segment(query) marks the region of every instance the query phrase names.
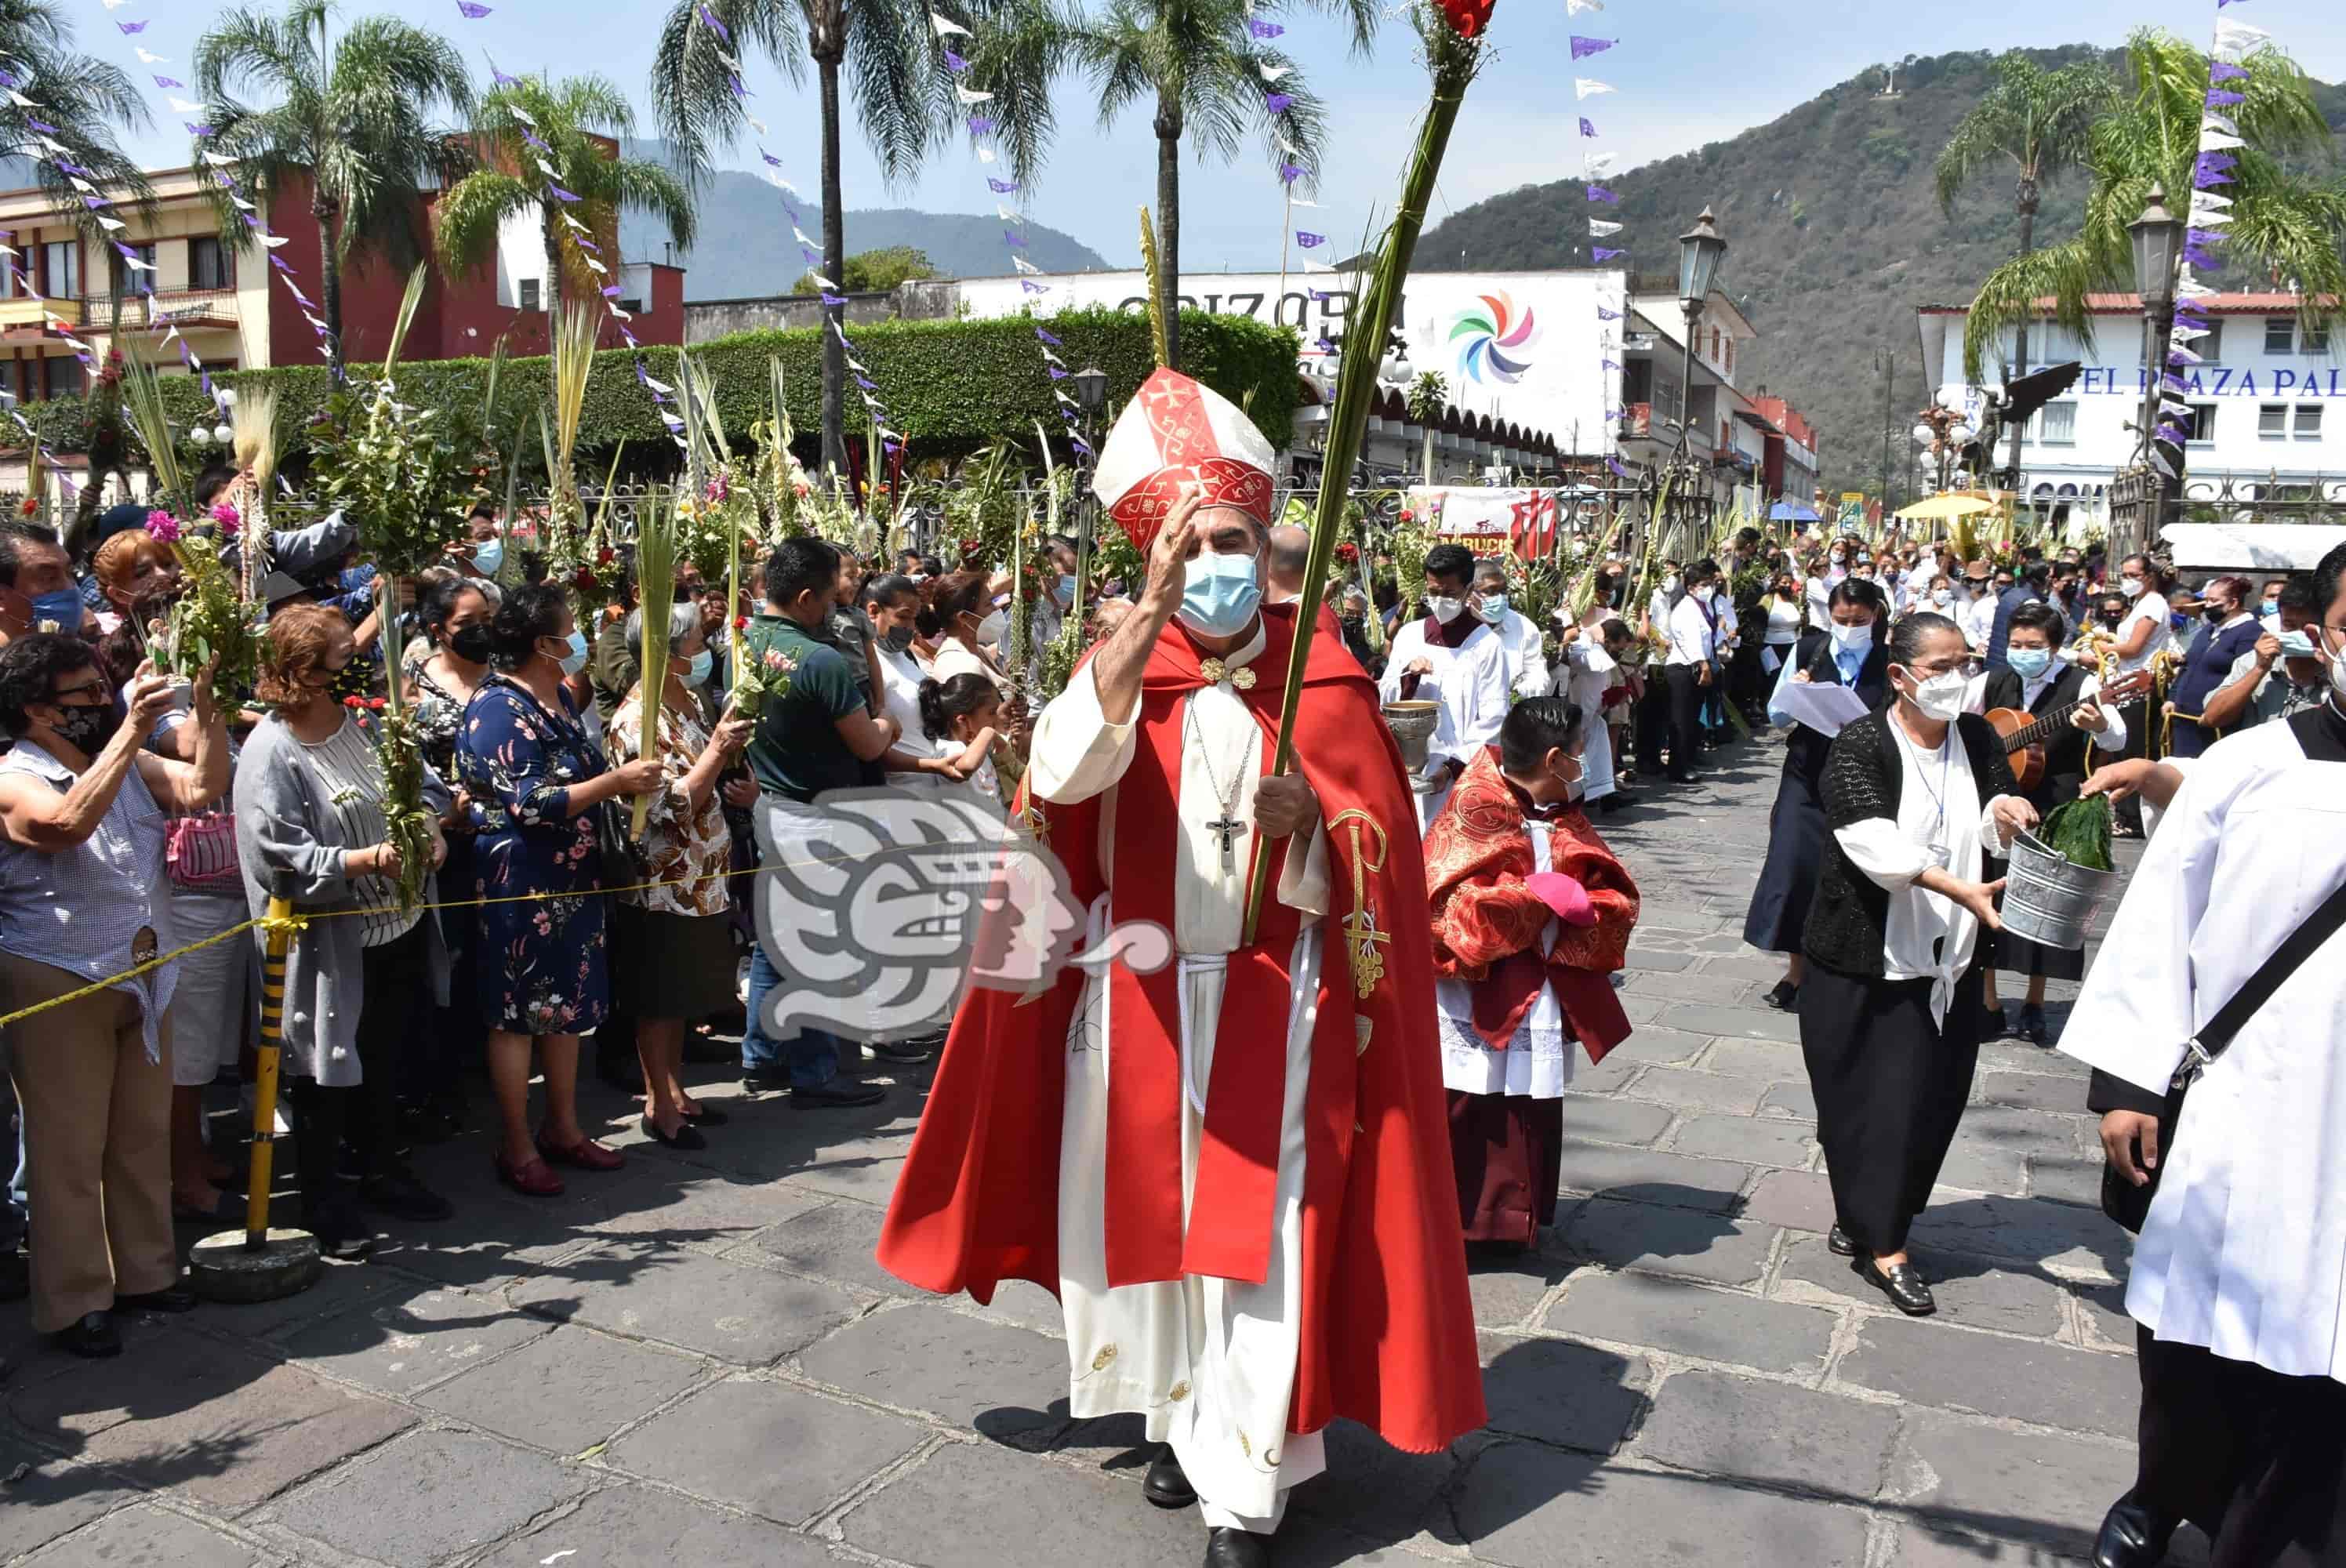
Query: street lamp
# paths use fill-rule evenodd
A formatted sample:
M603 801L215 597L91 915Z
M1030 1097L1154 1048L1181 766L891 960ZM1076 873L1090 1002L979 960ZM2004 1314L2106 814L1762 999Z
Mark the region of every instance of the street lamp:
M1696 330L1728 247L1717 230L1713 210L1707 205L1693 229L1679 238L1679 292L1684 318L1680 425L1682 442L1692 433L1692 379Z
M2159 419L2160 381L2166 368L2164 359L2173 329L2178 259L2186 226L2167 209L2162 187L2153 186L2146 209L2128 228L2132 245L2135 279L2146 321L2145 351L2147 372L2140 425L2146 463Z
M1084 370L1075 372L1069 377L1077 402L1087 416L1096 416L1104 408L1107 393L1107 378L1106 372L1088 365Z

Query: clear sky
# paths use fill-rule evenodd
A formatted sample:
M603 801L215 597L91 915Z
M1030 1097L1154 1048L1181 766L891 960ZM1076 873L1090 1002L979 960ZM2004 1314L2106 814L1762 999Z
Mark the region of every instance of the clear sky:
M1498 0L1492 25L1494 54L1459 117L1433 216L1524 185L1580 175L1580 153L1591 147L1618 150L1622 170L1761 125L1869 66L1904 56L1972 48L2119 43L2133 26L2153 25L2204 40L2215 16L2214 0L1982 0L1962 6L1918 6L1892 0L1817 0L1792 5L1714 0L1617 0L1567 20L1564 0ZM1299 212L1295 226L1355 240L1394 189L1425 91L1406 25L1389 21L1370 59L1354 58L1325 23L1286 16L1289 46L1331 107L1331 148L1318 210ZM452 0L345 0L346 15L387 11L438 29L505 71L602 72L647 104L646 76L665 0L495 0L490 17L465 21ZM1086 84L1071 77L1059 86L1060 131L1050 164L1028 193L1032 218L1073 234L1119 265L1137 259L1137 208L1154 199L1154 151L1144 110L1101 132ZM1184 157L1183 260L1187 270L1277 267L1281 225L1280 185L1252 148L1236 167ZM846 205L990 212L983 166L958 146L905 185L888 187L850 121L846 135ZM93 0L72 5L87 48L143 71L132 48L134 41L181 66L211 6L207 0L135 0L110 13ZM2338 0L2252 0L2224 14L2265 29L2314 76L2346 79L2346 6ZM790 179L811 196L817 188L815 94L753 58L748 80ZM185 142L158 134L138 146L149 162L186 162ZM1574 65L1567 56L1570 34L1619 40L1616 48ZM1574 76L1602 78L1617 91L1575 103ZM119 35L111 23L145 15L154 21L138 40ZM1586 144L1574 134L1580 113L1595 120L1602 139ZM160 89L153 95L158 123L175 127L184 117L169 114ZM793 248L778 204L776 245ZM758 167L746 145L729 163Z

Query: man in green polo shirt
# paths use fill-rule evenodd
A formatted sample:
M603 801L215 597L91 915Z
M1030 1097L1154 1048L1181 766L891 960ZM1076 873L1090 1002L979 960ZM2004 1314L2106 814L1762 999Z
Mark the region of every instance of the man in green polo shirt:
M843 657L809 634L823 626L836 600L843 564L837 549L819 538L801 537L785 540L770 554L765 571L766 606L743 633L745 655L753 660L777 650L795 664L790 690L763 705L747 750L750 767L769 800L803 808L827 790L882 783L882 759L899 735L894 720L872 716ZM882 1099L882 1088L837 1080L841 1040L827 1032L808 1027L786 1042L770 1038L761 1025L763 1000L780 980L761 942L751 948L746 1029L742 1043L745 1089L756 1092L788 1088L794 1109L864 1105Z

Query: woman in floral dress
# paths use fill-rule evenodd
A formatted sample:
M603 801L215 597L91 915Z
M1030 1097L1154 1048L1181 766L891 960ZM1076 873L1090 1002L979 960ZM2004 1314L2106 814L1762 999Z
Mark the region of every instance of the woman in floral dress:
M595 813L607 802L662 789L665 770L656 757L607 769L563 683L587 657L563 591L542 584L511 593L491 621L491 670L467 708L455 757L459 779L478 813L475 860L482 950L477 982L502 1130L495 1166L507 1185L528 1196L556 1196L564 1187L548 1163L597 1170L616 1169L625 1158L587 1137L576 1120L576 1088L579 1034L601 1024L607 1006L604 896ZM546 1123L532 1138L527 1103L532 1040L539 1048L549 1098Z
M620 1011L633 1019L647 1092L643 1134L666 1146L693 1150L707 1146L699 1129L722 1124L722 1114L696 1103L682 1088L679 1077L687 1023L735 1003L736 961L729 923L731 840L720 795L722 773L750 734L749 720L728 717L711 729L703 720L699 694L714 667L697 606L680 602L668 612L667 669L654 745L644 745L641 682L622 701L605 733L613 759L649 755L662 762L666 782L647 817L644 847L649 887L621 894L612 912L618 957L614 982ZM644 612L640 607L627 617L626 634L632 646L641 647Z

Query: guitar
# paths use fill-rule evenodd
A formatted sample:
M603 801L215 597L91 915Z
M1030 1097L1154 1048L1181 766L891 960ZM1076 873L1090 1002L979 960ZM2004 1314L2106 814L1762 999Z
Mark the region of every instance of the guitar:
M2000 708L1985 713L1986 720L2004 740L2015 780L2024 792L2034 788L2045 774L2047 745L2068 729L2073 714L2088 701L2103 705L2122 705L2148 691L2152 675L2147 669L2108 677L2095 697L2064 704L2040 715L2018 708Z

